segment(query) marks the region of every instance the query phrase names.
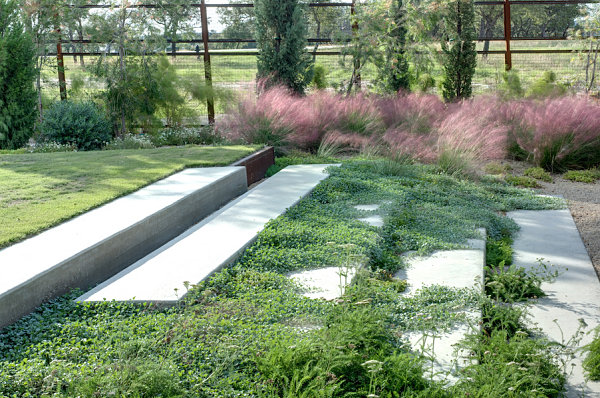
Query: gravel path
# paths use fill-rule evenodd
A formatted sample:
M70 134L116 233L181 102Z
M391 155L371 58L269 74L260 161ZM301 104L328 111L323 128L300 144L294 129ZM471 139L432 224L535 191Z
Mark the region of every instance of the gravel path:
M541 188L536 190L542 193L552 195L561 195L567 199L568 205L575 222L591 259L597 274L600 279L600 181L592 184L576 182L563 179L560 175L552 175L553 179L552 183L540 182ZM519 162L510 162L514 174L520 174L531 165Z

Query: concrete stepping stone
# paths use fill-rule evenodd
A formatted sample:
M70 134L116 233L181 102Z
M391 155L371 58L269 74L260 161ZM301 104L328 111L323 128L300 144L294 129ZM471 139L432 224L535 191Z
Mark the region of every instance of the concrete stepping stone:
M383 218L379 215L376 214L357 219L360 221L376 227L383 227L384 222ZM367 211L375 211L379 209L381 205L375 204L369 204L367 205L355 205L354 208L358 210Z
M358 210L367 211L375 211L379 209L380 205L376 204L370 204L368 205L355 205L354 208Z
M420 257L412 255L407 256L408 267L398 272L395 276L400 279L407 279L409 286L405 294L414 295L422 288L434 285L441 285L453 288L472 288L483 289L485 260L485 230L479 230L483 239L472 239L467 243L471 249L446 251L438 251L427 257ZM455 375L458 369L471 363L469 353L455 350L455 345L469 333L475 332L472 325L458 324L451 331L434 334L420 331L412 331L405 334L414 350L421 352L433 359L427 371L428 376L436 380L453 383L458 379ZM472 319L481 319L481 313L474 309L465 311L468 317Z
M359 266L353 267L327 267L318 269L299 271L288 274L290 278L308 289L303 295L308 298L317 299L333 300L343 295L346 286L350 284L356 274Z
M577 332L581 319L589 326L585 329L586 333L599 325L600 319L600 284L589 257L569 210L521 211L509 212L508 216L514 219L521 229L513 245L515 252L514 263L527 269L535 269L539 258L559 268L560 274L554 282L541 284L547 296L539 299L530 309L532 325L539 327L547 337L560 343L564 343L576 349L590 343L594 335L588 334L577 344L568 340ZM600 382L590 382L586 384L582 367L583 354L575 351L575 356L570 359L566 369L568 373L566 395L570 397L600 397Z
M157 250L149 254L121 272L77 299L88 302L108 300L165 303L174 303L186 294L188 284L196 284L235 260L255 239L268 221L275 218L312 191L317 184L328 176L325 172L326 168L333 165L299 165L288 167L233 201L223 208Z
M384 221L382 217L378 215L375 215L367 217L357 219L360 221L368 224L375 227L383 227L384 225Z
M63 294L74 288L86 289L110 277L178 235L197 222L247 190L245 169L241 167L216 167L187 169L84 214L31 238L0 251L0 328L13 322L30 312L45 301Z

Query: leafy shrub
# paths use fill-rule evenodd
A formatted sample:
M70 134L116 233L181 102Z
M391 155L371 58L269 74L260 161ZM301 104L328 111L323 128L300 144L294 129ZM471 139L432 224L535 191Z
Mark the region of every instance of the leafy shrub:
M526 299L543 297L545 294L541 288L542 279L538 276L527 272L524 268L519 268L511 266L506 269L504 263L500 262L497 268L493 269L486 269L485 286L486 294L498 301L509 302L526 301Z
M531 86L528 91L528 97L537 98L558 97L563 95L567 92L567 88L563 85L556 82L556 74L552 71L545 71L542 77L534 82Z
M508 184L527 188L536 188L540 187L539 183L533 178L526 176L518 176L510 175L510 174L505 176L505 180Z
M456 396L501 397L505 396L526 397L556 397L561 396L566 377L552 349L557 344L541 339L531 339L526 332L519 330L512 336L505 330L492 331L489 335L476 335L467 340L466 347L473 351L478 362L463 369L463 376L452 390Z
M312 84L315 88L320 90L328 87L327 77L328 71L324 65L320 64L315 64L314 69L314 76L313 74Z
M419 91L426 93L428 92L436 86L436 82L434 78L429 74L426 73L419 76L417 86Z
M565 179L577 182L592 183L600 179L600 170L596 168L595 169L581 170L572 170L565 173L561 176Z
M506 174L506 173L511 171L512 167L508 164L503 164L496 162L490 162L484 166L484 171L489 174L496 175Z
M222 142L222 138L216 134L211 126L203 126L205 127L193 128L167 128L162 130L152 137L152 142L157 146L170 146L193 145L213 145Z
M44 114L44 120L40 126L40 138L45 141L53 141L61 144L76 145L79 150L90 150L99 149L107 142L111 140L111 126L110 122L102 111L93 102L77 102L61 101L53 104Z
M77 147L73 144L60 144L53 141L47 142L29 142L26 148L26 152L33 153L44 153L61 152L65 152L76 151Z
M149 138L145 135L126 134L122 137L117 137L110 141L106 145L103 149L107 150L130 149L147 149L155 147Z
M524 176L532 177L533 178L546 182L552 182L552 178L550 174L546 171L540 167L536 167L532 168L529 168L524 171Z
M502 81L499 87L499 92L501 97L505 99L512 99L519 98L523 97L524 93L519 76L517 72L513 70L502 73Z

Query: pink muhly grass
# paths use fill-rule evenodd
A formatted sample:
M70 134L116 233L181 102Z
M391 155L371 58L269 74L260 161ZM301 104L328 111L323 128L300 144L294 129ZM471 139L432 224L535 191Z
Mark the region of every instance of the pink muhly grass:
M551 171L559 171L569 168L585 168L597 165L600 160L600 106L589 99L571 96L569 97L553 98L540 102L529 101L526 105L521 106L522 129L523 133L516 137L518 144L532 155L534 161L540 166Z
M368 137L372 135L381 135L385 130L376 101L365 95L346 97L321 91L304 97L294 95L283 87L274 87L262 92L258 97L248 97L242 100L226 119L217 126L218 130L229 139L257 143L281 144L286 143L298 148L315 152L326 134L331 132Z
M498 113L499 101L493 97L480 97L475 99L466 100L451 106L447 116L441 123L437 131L437 145L440 151L450 150L460 154L465 158L476 161L506 158L507 138L508 128L499 120Z
M387 128L397 129L416 134L426 134L430 133L432 128L444 118L446 110L445 104L435 95L410 93L401 93L393 97L382 97L377 102L377 106L381 113L383 121Z
M281 87L276 87L264 92L258 97L250 94L240 100L234 108L230 110L226 118L217 124L216 129L223 136L233 141L241 140L250 143L258 143L276 145L286 142L286 137L293 131L293 127L289 122L291 118L289 114L297 110L302 98L290 94L289 90Z
M395 158L404 158L408 157L423 162L432 162L436 160L438 155L435 143L435 136L432 134L414 134L404 130L394 129L390 129L383 135L383 140L388 149L388 156Z
M318 151L319 156L328 157L333 157L343 153L352 152L360 152L370 145L370 138L355 133L353 134L344 134L334 130L327 133L323 138L320 144Z

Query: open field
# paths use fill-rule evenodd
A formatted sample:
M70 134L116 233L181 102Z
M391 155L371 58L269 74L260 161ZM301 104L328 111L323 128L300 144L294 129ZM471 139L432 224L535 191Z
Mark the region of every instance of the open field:
M257 147L251 146L205 147L192 146L188 147L175 147L140 150L131 150L22 154L0 154L0 248L48 228L74 216L167 176L186 167L200 167L226 165L254 151Z
M548 69L555 72L559 81L570 86L577 86L585 76L582 56L575 53L569 54L518 54L513 54L513 68L518 74L525 89ZM211 56L213 82L215 86L236 93L253 91L257 71L255 55L227 55L225 50ZM504 55L500 54L478 55L478 65L473 83L473 91L477 94L489 93L495 90L501 82L504 69ZM344 60L340 55L318 55L315 63L324 65L328 71L327 80L330 86L335 88L348 81L351 75L351 59ZM66 57L65 62L67 79L70 85L75 79L83 82L83 88L75 97L94 97L102 85L94 80L89 72L71 57ZM568 41L513 41L511 45L513 50L575 50L585 48L585 42L566 40ZM176 58L169 58L181 78L204 81L204 69L203 60L193 56L180 56ZM43 78L45 82L45 95L48 101L58 99L58 90L54 60L50 59L43 72ZM368 84L376 79L375 69L370 64L365 66L362 72L362 79ZM192 101L191 105L198 115L206 115L205 104ZM505 49L505 43L500 41L491 41L489 49L496 51ZM433 77L439 81L442 72L438 64L432 71ZM217 113L226 112L226 104L216 101ZM330 46L320 46L319 51L337 51L340 47ZM85 57L86 65L92 64L96 57ZM483 49L483 42L477 42L477 50Z

